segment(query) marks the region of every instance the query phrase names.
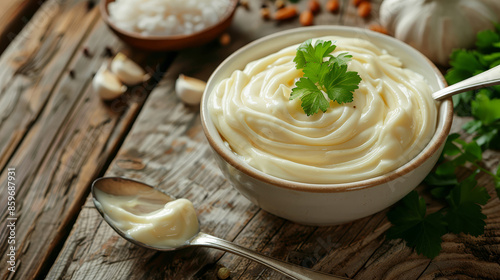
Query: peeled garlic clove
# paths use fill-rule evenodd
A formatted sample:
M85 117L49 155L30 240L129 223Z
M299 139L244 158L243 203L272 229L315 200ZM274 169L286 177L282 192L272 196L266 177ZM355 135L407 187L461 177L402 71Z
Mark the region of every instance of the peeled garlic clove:
M190 77L180 74L176 82L175 87L176 93L179 98L185 103L191 105L197 105L200 103L202 95L204 91L206 86L205 82L195 78Z
M113 73L109 71L106 65L103 65L94 76L92 83L94 90L99 94L102 99L106 100L110 100L114 99L118 97L126 91L126 87L121 82Z
M150 78L143 69L137 64L122 53L118 53L113 59L111 63L111 71L125 84L131 86L145 81Z

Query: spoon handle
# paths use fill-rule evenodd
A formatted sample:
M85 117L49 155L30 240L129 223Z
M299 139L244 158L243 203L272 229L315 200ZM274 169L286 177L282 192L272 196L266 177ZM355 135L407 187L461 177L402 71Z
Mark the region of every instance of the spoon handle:
M496 85L500 85L500 65L489 70L479 74L455 84L451 85L433 93L432 96L435 100L439 100L444 99L455 94L467 91L481 88Z
M297 265L292 264L270 257L258 253L225 240L200 232L196 237L191 240L190 245L208 247L223 250L250 259L286 275L293 279L302 280L344 280L349 278L345 278L314 271Z

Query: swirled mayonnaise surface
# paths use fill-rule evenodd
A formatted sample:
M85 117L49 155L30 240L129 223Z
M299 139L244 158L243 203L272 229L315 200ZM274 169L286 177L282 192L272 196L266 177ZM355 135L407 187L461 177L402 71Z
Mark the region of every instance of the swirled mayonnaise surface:
M176 248L183 245L200 231L196 213L192 203L186 199L178 199L170 201L166 203L157 197L156 191L141 193L134 195L114 195L95 189L95 194L98 199L97 204L112 222L114 226L118 228L130 238L148 245L161 248Z
M354 101L340 105L331 101L328 111L308 116L304 112L299 99L289 100L292 89L303 73L295 68L294 59L298 45L292 46L247 64L243 71L237 70L229 77L220 82L209 97L209 113L219 133L233 151L250 165L270 175L289 180L308 183L338 183L353 182L374 177L396 169L416 156L430 140L435 130L437 119L437 105L431 96L432 90L421 75L403 67L401 61L368 41L362 39L330 36L318 39L334 42L337 47L332 54L336 56L347 51L353 58L348 64L348 70L357 72L362 79L353 97Z

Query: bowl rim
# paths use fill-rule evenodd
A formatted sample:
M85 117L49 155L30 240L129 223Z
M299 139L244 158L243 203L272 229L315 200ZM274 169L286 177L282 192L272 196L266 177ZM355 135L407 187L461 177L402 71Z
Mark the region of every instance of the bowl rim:
M362 32L378 39L388 40L405 48L405 52L411 51L413 55L417 55L427 63L434 72L440 86L446 87L447 85L445 78L436 66L430 60L417 50L409 45L390 36L359 27L327 25L323 26L319 25L318 26L294 28L269 35L256 40L242 47L228 57L217 67L208 80L207 85L201 101L200 110L202 128L209 143L213 150L225 161L238 170L250 177L281 188L303 192L312 193L331 193L353 191L374 187L388 182L404 176L417 168L439 151L442 145L446 140L452 125L453 115L453 105L451 97L443 100L438 103L438 114L436 131L430 140L426 145L415 157L396 169L387 173L374 177L354 182L340 183L322 184L299 182L281 178L267 174L241 161L236 154L225 145L219 135L220 142L214 138L211 133L219 133L215 127L208 112L207 101L210 94L209 90L214 82L214 76L219 70L223 69L225 65L230 63L237 56L267 41L275 39L277 37L282 37L296 33L320 31L345 31L357 33ZM440 119L443 118L442 125Z
M198 36L211 30L222 24L231 18L235 12L236 8L238 4L239 0L229 0L230 4L227 9L223 17L214 24L207 27L201 30L190 34L184 35L144 35L140 33L136 32L130 31L125 30L119 27L110 20L108 8L108 4L117 0L101 0L99 6L101 16L105 23L118 32L129 37L138 39L143 40L155 41L162 40L182 40Z

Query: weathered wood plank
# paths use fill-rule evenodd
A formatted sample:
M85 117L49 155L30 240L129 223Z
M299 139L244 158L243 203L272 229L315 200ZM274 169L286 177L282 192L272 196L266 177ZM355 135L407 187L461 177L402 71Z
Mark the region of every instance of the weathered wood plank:
M443 254L431 261L406 248L401 240L386 240L384 233L389 227L385 211L354 222L332 227L311 227L294 224L269 214L255 207L233 190L222 177L210 156L210 151L202 133L197 110L183 106L175 96L173 89L174 80L180 72L205 80L222 59L247 42L282 29L298 26L298 22L294 20L278 24L272 21L262 21L258 14L261 2L250 2L250 10L239 9L232 27L229 31L234 41L228 46L220 49L215 42L204 48L182 51L169 69L167 75L151 95L106 175L124 176L141 180L164 189L177 196L192 199L197 210L203 230L274 257L333 274L361 279L409 279L441 277L461 278L480 277L495 279L500 271L497 257L499 253L499 201L496 197L487 204L485 211L488 216L488 226L485 236L477 237L446 235ZM231 279L285 279L284 277L261 266L236 256L207 249L185 250L173 253L159 253L148 251L127 243L112 232L111 228L102 222L89 197L69 237L49 274L49 278L76 279L100 278L105 279L216 279L216 273L219 267L226 266L232 271ZM343 1L343 9L338 15L322 14L317 18L317 23L337 23L366 26L376 21L376 16L365 20L354 18L355 8L347 1ZM480 180L488 185L488 191L493 192L491 180L482 173ZM471 261L466 271L459 269L466 259ZM379 1L373 1L375 14ZM437 207L437 202L433 202L431 208ZM479 271L483 265L487 269Z
M185 197L193 201L198 210L199 218L203 230L221 236L234 238L245 223L244 217L253 215L258 209L248 202L226 183L210 156L211 152L201 130L198 112L179 103L173 91L173 80L171 76L155 88L147 102L147 108L134 125L131 133L132 137L128 137L112 165L108 175L125 175L161 187L176 196ZM142 251L133 245L106 241L114 235L107 224L95 224L101 219L89 201L76 223L72 233L56 263L49 274L50 278L65 278L71 276L76 279L94 277L94 270L106 274L98 276L110 279L128 279L130 274L140 279L145 273L144 262L152 271L148 272L151 276L172 279L188 279L203 265L213 262L221 256L222 252L212 251L208 252L188 250L179 254L159 253L144 250L144 254L139 259L128 259L129 250ZM83 236L82 232L93 232L82 241L78 236ZM109 259L119 260L124 266L116 269L117 264ZM198 255L195 261L187 261L186 257ZM81 262L90 263L82 266ZM113 254L106 254L111 250ZM161 261L155 261L161 257Z
M480 174L477 179L480 184L486 183L487 188L492 198L484 208L483 213L487 215L486 226L484 235L477 237L466 235L460 235L448 234L443 237L442 252L434 259L430 261L412 251L397 240L387 241L377 250L355 277L357 279L367 279L371 277L379 279L433 279L441 277L449 279L498 279L500 275L500 214L500 200L496 196L491 178L485 174Z
M21 29L29 22L29 20L36 10L43 4L44 0L11 0L0 2L0 54L4 51L7 46L11 43L18 34Z
M66 74L65 69L79 47L89 28L96 22L98 14L97 9L88 10L86 2L79 0L49 0L42 7L0 58L0 118L0 170L2 170L21 140L26 134L30 127L40 115L49 98L54 92L54 88L58 81Z
M98 176L118 147L141 108L148 94L163 74L166 66L157 63L169 62L166 54L153 58L138 52L131 57L143 62L154 76L149 83L132 87L121 99L104 104L90 86L92 76L107 58L104 54L108 44L117 50L124 47L110 32L103 22L99 21L97 9L87 10L86 1L61 5L62 14L56 13L47 28L42 45L36 47L19 66L3 72L3 78L13 74L12 81L2 80L2 99L13 100L12 111L2 122L2 132L12 128L17 136L9 139L9 148L2 151L2 157L7 167L16 167L16 272L12 274L5 269L0 272L0 278L30 279L45 276L69 231L88 193L91 181ZM6 218L6 193L1 193L0 205L2 221ZM17 53L10 47L1 59L13 62L14 58L6 56ZM12 46L17 46L27 38L19 37ZM6 171L0 178L1 185L6 185ZM1 243L0 250L7 252L8 243ZM2 230L1 240L6 240L6 231ZM39 30L34 27L33 36L37 38ZM0 256L2 263L6 263L7 255Z
M211 159L199 122L198 112L184 106L177 100L173 91L173 82L179 72L206 79L223 58L244 44L263 35L272 33L283 28L282 24L293 26L299 26L297 21L278 24L270 21L261 21L258 12L261 5L253 1L250 8L254 14L239 8L236 17L240 24L230 30L234 42L227 48L221 50L216 43L209 44L208 49L194 49L181 52L176 63L169 70L170 74L166 79L153 93L147 104L147 108L134 125L131 135L124 144L113 164L111 170L108 174L121 175L142 180L166 189L175 195L179 195L193 200L195 206L200 205L199 210L200 221L206 231L231 240L236 236L241 229L255 214L257 208L235 192L225 181ZM81 246L87 248L88 242L83 245L79 237L81 232L98 232L104 230L109 232L107 225L101 225L97 228L77 230L92 224L87 221L77 223L58 260L50 272L50 277L64 278L70 275L79 278L93 277L93 271L79 265L82 262L91 261L88 255L76 255ZM193 262L185 262L178 267L179 260L173 262L178 266L169 266L171 271L163 269L165 274L174 279L189 279L189 275L200 275L206 265L212 263L223 255L219 252L210 252L205 259ZM92 257L94 261L96 254L104 259L92 263L92 267L98 265L101 271L108 271L105 277L126 278L135 270L134 260L127 261L127 269L122 268L118 270L107 266L106 256L94 251ZM206 60L205 52L210 52L213 60L200 67L192 67ZM247 22L257 22L260 26L252 28L252 32L243 32L248 26ZM100 220L96 211L84 215L87 219ZM228 200L228 192L234 197L235 201ZM87 237L97 242L95 234ZM189 192L185 193L184 185L189 186ZM193 172L200 173L191 180ZM128 252L130 246L125 247L123 252ZM116 257L121 259L121 253Z

